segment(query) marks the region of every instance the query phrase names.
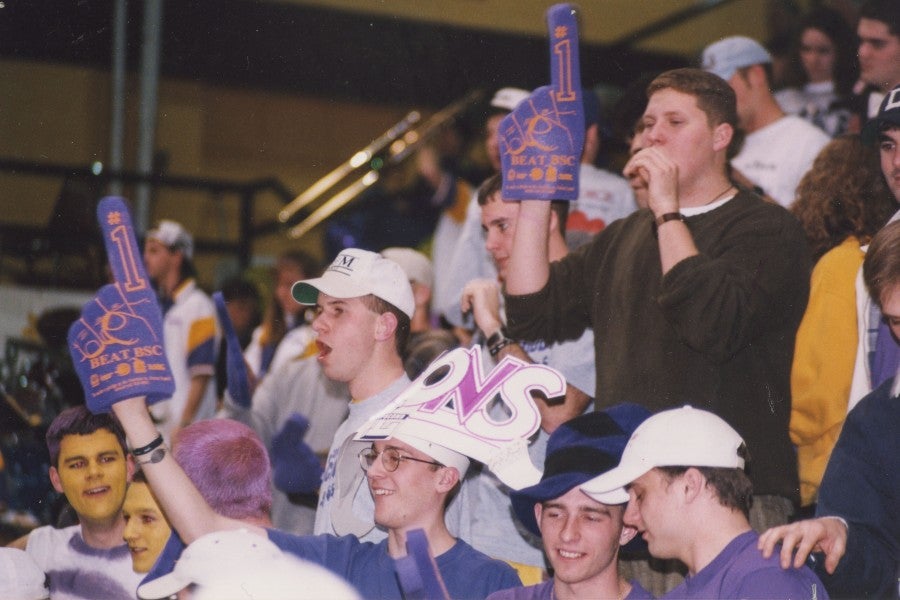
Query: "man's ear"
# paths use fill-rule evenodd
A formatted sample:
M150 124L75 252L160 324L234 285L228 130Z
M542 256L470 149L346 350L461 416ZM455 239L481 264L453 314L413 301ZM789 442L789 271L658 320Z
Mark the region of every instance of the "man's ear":
M715 151L718 151L727 149L732 140L734 133L733 127L727 123L721 123L715 127L713 133L713 147Z
M599 153L601 146L601 142L599 132L599 126L595 123L585 129L584 149L582 155L582 162L586 162L593 163Z
M628 525L623 525L619 538L619 545L622 546L626 545L630 541L637 535L638 531L635 527Z
M536 502L534 506L534 510L535 518L539 531L541 528L541 518L543 506L542 508L542 503Z
M439 469L441 475L438 481L438 490L441 492L448 492L460 481L459 471L454 467L446 467L442 469Z
M698 469L691 467L683 474L677 484L679 490L683 490L685 503L690 503L697 499L702 493L705 488L706 479Z
M384 312L377 316L375 331L375 336L378 341L388 341L394 334L398 325L397 316L390 312Z
M127 452L125 453L126 467L126 481L130 483L132 481L136 468L133 456Z
M64 494L64 490L63 489L58 471L56 467L52 466L49 469L49 477L52 485L56 492Z
M763 87L769 90L769 83L765 68L760 64L750 66L747 70L748 81L752 87Z
M412 286L415 306L426 306L430 303L432 295L432 289L426 285L419 283L413 283Z

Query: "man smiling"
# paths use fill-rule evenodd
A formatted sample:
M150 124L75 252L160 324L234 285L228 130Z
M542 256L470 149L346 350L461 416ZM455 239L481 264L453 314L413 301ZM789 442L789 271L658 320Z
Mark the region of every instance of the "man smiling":
M540 482L536 485L510 493L513 510L525 527L542 538L546 555L553 568L553 577L537 585L503 590L490 596L490 600L541 600L577 598L650 598L654 597L636 582L629 582L618 574L619 548L635 537L636 529L623 523L624 505L629 495L621 488L604 495L601 502L583 493L579 486L616 465L630 434L650 413L637 405L622 404L605 411L592 412L575 418L563 424L549 437L544 472Z
M141 576L134 572L128 547L123 541L125 522L121 511L127 486L135 467L125 451L124 434L116 421L109 415L92 415L84 405L64 410L51 424L46 435L51 461L49 473L53 488L65 495L78 517L79 524L62 529L46 526L34 530L10 545L25 549L48 576L52 598L66 599L133 598Z

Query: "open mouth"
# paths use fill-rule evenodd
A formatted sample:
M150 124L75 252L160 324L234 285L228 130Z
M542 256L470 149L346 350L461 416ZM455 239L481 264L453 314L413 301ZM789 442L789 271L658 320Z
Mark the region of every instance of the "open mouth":
M321 361L323 359L329 355L331 351L331 347L326 344L322 342L317 340L316 345L318 350L317 359Z
M109 490L109 486L100 486L102 487L97 487L85 490L84 495L90 497L94 497L99 496L105 494Z
M575 552L561 549L557 549L557 553L561 558L568 559L574 559L581 558L585 553Z

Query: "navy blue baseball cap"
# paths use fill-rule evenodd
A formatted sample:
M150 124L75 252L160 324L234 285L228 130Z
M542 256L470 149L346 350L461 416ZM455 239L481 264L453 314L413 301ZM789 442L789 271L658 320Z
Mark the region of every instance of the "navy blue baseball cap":
M886 129L894 127L900 127L900 85L896 85L891 91L887 93L880 106L879 111L876 116L869 120L866 124L861 133L862 140L864 144L871 145L875 144L879 138L879 134Z
M623 403L602 411L591 412L572 419L555 430L548 439L543 475L536 485L510 493L512 508L523 525L534 534L540 536L540 531L534 513L534 505L557 498L574 488L616 467L632 432L652 414L646 409L635 404ZM628 501L628 495L622 487L597 500L607 504L622 504Z

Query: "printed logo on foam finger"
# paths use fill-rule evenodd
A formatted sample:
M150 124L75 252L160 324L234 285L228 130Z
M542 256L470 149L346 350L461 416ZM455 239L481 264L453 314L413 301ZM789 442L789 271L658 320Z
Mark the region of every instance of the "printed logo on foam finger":
M565 394L566 382L559 372L547 366L528 363L507 355L490 373L484 373L480 346L469 349L458 348L440 356L390 405L366 423L353 438L358 441L378 441L405 434L427 440L483 463L509 487L518 489L537 483L541 474L532 464L527 452L528 439L540 428L540 414L531 394L538 391L548 398L560 397Z
M584 111L580 75L576 13L572 5L559 3L548 10L547 16L550 45L551 85L538 88L501 121L499 132L504 198L511 200L539 199L550 200L577 200L579 166L584 143Z
M144 269L128 211L122 199L108 196L98 204L97 213L115 283L105 285L82 309L81 317L69 328L68 337L70 352L90 408L96 412L105 411L117 400L144 394L151 402L169 397L174 391L174 382L165 354L162 335L162 318L157 300Z

